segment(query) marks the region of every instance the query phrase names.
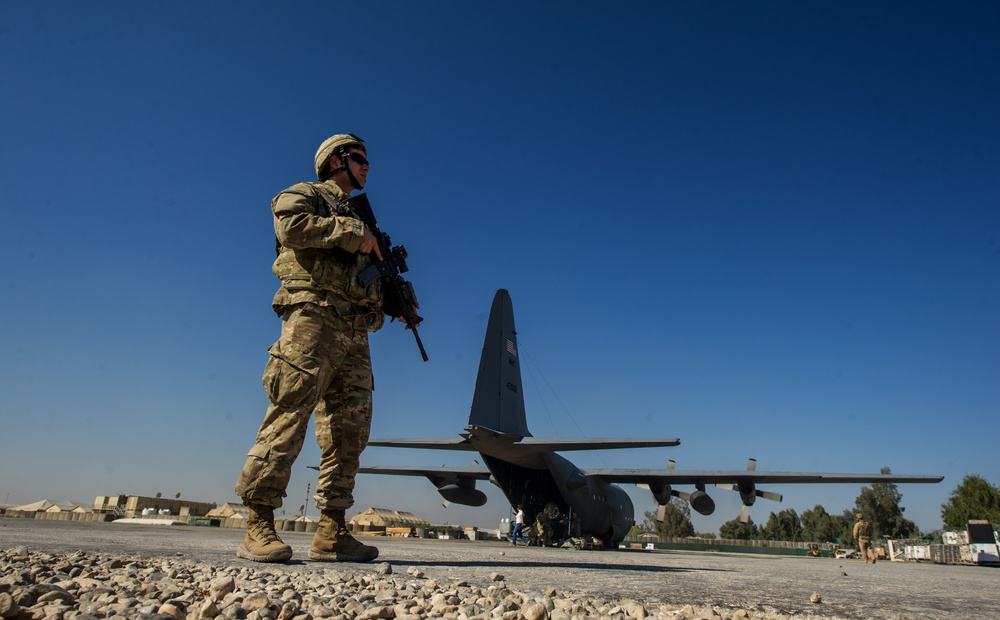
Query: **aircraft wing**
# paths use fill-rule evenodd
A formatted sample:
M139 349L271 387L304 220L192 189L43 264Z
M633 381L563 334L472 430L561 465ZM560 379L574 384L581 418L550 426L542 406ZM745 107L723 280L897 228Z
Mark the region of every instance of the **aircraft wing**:
M459 478L481 480L489 480L491 475L488 469L484 467L453 467L449 466L433 467L407 466L400 467L390 466L374 466L366 467L359 467L358 473L371 474L417 476L426 477L432 480L441 479Z
M943 476L879 474L823 473L801 472L776 472L741 470L685 470L663 469L580 469L584 475L597 477L609 483L649 484L653 483L680 484L733 484L741 482L768 483L801 483L805 484L828 483L897 483L936 483L943 480Z

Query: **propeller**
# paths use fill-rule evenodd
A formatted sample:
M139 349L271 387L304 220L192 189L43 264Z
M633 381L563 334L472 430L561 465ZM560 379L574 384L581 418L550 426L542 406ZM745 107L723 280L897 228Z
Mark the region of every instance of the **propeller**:
M672 496L676 496L677 492L672 490L671 486L664 482L655 482L650 484L644 483L635 484L637 488L642 488L650 491L658 505L656 516L657 521L662 521L664 517L664 507L670 500ZM667 462L667 470L673 470L676 464L672 459Z
M751 480L743 480L733 484L716 484L717 488L740 492L742 504L739 520L744 523L750 522L749 507L753 505L757 497L761 497L770 501L781 502L783 498L782 494L761 490L756 488L755 483ZM757 460L749 457L746 470L752 472L756 470Z
M678 497L686 501L697 512L703 515L711 515L715 509L715 504L711 497L704 491L704 484L696 484L696 491L689 493L676 490L666 483L661 482L650 484L638 484L637 487L645 488L651 491L658 505L656 516L657 521L663 521L665 517L665 505L670 502L671 497ZM677 463L673 460L668 460L667 465L667 470L673 470Z

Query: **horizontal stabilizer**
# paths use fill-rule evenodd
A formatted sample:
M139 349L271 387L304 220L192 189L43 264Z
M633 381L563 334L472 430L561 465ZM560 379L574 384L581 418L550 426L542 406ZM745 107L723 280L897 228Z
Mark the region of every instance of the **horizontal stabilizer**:
M529 449L532 454L541 451L569 451L615 449L662 447L672 447L680 444L680 440L676 438L649 439L645 438L576 438L519 436L499 433L478 427L466 427L471 431L460 437L448 438L411 438L373 439L369 441L369 446L444 450L475 451L482 448L481 442L488 441L518 448Z
M463 437L451 437L449 438L412 438L404 439L400 438L384 439L373 439L369 441L368 446L393 447L424 449L453 450L466 451L474 451L477 449Z
M639 438L573 438L525 437L514 444L530 447L534 449L541 449L555 451L567 451L617 449L659 447L672 447L680 444L680 440L676 438L653 439Z

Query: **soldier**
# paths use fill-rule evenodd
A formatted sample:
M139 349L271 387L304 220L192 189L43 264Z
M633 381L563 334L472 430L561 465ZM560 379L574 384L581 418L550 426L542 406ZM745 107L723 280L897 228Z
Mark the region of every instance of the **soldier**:
M250 510L245 538L236 555L258 562L284 562L292 557L291 547L281 541L274 528L274 510L282 505L293 464L302 447L310 417L315 412L315 431L321 454L315 501L322 515L308 555L311 559L323 561L371 561L378 556L377 548L360 543L348 533L344 512L354 504L353 491L361 453L369 440L373 382L367 333L381 329L385 319L380 279L365 287L356 279L359 272L381 256L375 237L346 205L352 191L363 189L370 168L363 140L352 134L337 134L322 142L314 157L317 183L299 183L282 191L271 202L278 252L272 270L282 283L271 306L282 319L281 338L271 346L262 381L270 403L235 489Z
M551 531L550 516L546 510L542 510L536 515L535 526L536 537L537 537L540 546L547 547L551 545Z
M862 513L856 513L856 523L853 532L853 537L858 543L861 556L867 565L870 554L872 564L874 565L876 561L875 553L871 546L870 540L872 533L872 528L870 524L864 520Z

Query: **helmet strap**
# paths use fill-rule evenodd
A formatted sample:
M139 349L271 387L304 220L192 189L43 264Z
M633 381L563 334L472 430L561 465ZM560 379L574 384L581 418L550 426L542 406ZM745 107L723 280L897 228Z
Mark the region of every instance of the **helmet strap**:
M347 162L347 155L346 150L334 153L342 163L341 167L331 170L328 176L331 176L343 170L346 170L350 181L354 189L362 189L356 178L350 168Z

